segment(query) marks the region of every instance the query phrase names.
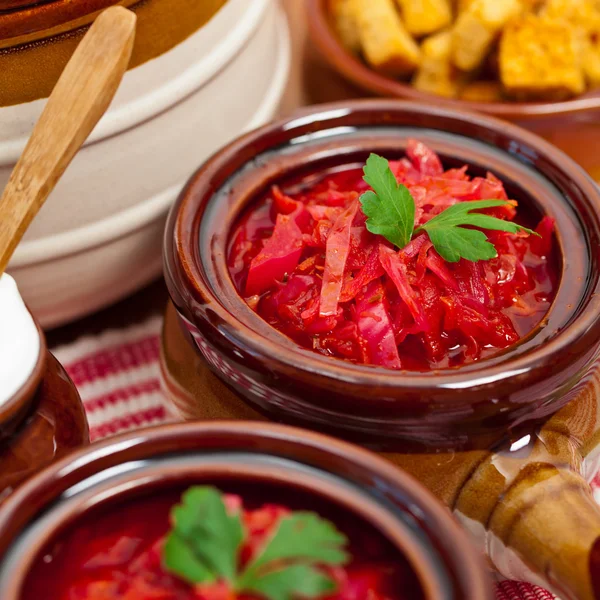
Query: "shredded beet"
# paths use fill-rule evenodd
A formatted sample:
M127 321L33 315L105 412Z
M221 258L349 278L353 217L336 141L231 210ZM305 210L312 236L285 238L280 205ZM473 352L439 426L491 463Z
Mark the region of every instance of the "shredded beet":
M82 526L60 541L49 555L51 559L39 563L25 589L23 600L151 600L265 600L261 596L238 594L224 581L193 586L166 572L163 567L164 534L168 526L167 514L171 504L161 501L139 501ZM319 600L423 600L423 595L415 576L405 559L391 554L369 530L357 525L356 539L352 549L353 560L345 567L321 567L337 584L338 591ZM291 512L287 507L276 504L266 504L253 509L245 509L241 496L227 494L224 499L228 512L241 512L246 537L239 551L240 566L246 565L261 552L277 527L280 519Z
M322 354L393 369L424 370L454 367L485 358L518 342L540 322L552 302L558 274L553 256L554 220L545 216L536 228L541 237L486 230L499 255L490 261L448 263L441 258L425 233L415 236L403 250L394 247L382 237L368 232L357 197L369 188L362 179L362 169L352 166L296 182L285 192L277 188L244 215L233 234L229 250L229 266L236 285L253 309L274 327L302 345ZM485 177L469 177L466 168L444 170L439 157L421 142L411 141L405 158L389 163L398 181L408 187L416 203L415 228L455 203L486 199L509 199L502 182L489 172ZM516 201L485 212L498 218L516 220Z

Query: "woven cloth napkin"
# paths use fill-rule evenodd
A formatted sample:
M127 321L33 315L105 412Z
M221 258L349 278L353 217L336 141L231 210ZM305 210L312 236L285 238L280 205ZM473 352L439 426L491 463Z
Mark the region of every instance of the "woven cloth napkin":
M155 317L142 324L120 330L108 331L98 336L83 338L67 346L56 348L53 352L66 369L78 388L87 413L92 441L129 430L174 420L159 384L159 335L162 319ZM496 600L554 600L555 596L545 590L527 583L504 580L496 583ZM600 480L597 476L593 483L595 492L600 498Z

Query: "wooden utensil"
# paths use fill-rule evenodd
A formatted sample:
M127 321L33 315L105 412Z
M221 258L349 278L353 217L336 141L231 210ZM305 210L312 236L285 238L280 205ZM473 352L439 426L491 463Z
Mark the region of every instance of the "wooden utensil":
M33 131L25 149L16 165L0 200L0 275L4 272L11 256L32 220L37 213L75 155L110 104L129 63L135 35L136 17L134 13L122 7L114 6L101 13L78 46L56 85Z

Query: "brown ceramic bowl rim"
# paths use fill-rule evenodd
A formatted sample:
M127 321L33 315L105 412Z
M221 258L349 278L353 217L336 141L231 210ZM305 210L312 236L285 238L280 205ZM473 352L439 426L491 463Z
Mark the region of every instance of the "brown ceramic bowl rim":
M438 388L462 390L467 386L487 384L540 369L544 365L550 365L576 341L585 335L590 347L600 342L600 282L585 295L591 299L580 315L551 340L519 356L494 365L489 364L495 357L459 368L424 373L408 371L409 377L399 377L398 372L379 367L361 365L320 355L300 347L285 346L280 342L282 333L269 337L256 332L238 315L226 308L202 275L202 260L198 248L200 224L199 210L204 208L204 198L215 190L214 181L218 180L217 174L231 176L235 170L233 164L237 157L263 147L276 148L291 136L295 128L308 127L310 131L336 127L330 122L350 116L375 112L385 114L402 111L422 117L432 116L456 120L470 127L482 127L491 132L499 132L534 150L559 170L562 177L567 177L588 198L594 199L596 211L600 211L600 190L577 164L552 145L524 129L503 121L474 113L444 109L396 100L374 99L317 105L253 131L235 140L212 156L191 178L174 208L166 228L165 251L165 277L176 306L184 306L187 319L195 320L194 308L189 304L195 300L210 307L210 311L227 330L227 339L250 353L267 359L272 370L300 370L333 380L388 389L398 389L408 385L412 390L427 391ZM173 259L183 281L174 281L170 269ZM452 402L462 404L465 400L462 393L455 393ZM227 259L219 258L219 265ZM244 302L238 293L240 303Z
M395 490L400 493L407 510L425 527L432 539L443 540L445 544L446 560L445 567L465 594L465 600L491 600L492 594L489 578L482 557L471 544L466 534L445 507L420 483L411 476L375 454L352 444L323 435L292 427L261 422L215 421L207 422L168 424L146 428L112 437L72 453L49 466L26 482L11 495L0 510L0 556L5 553L21 530L46 505L55 501L62 493L81 481L111 467L160 455L207 449L230 451L241 450L264 454L272 454L339 475L343 479L357 483L356 477L361 476L383 491ZM343 464L345 474L338 473Z
M329 23L326 5L328 0L306 0L306 12L311 38L327 61L347 79L362 88L383 96L402 98L415 101L430 103L450 109L470 110L508 119L535 118L581 113L600 109L600 92L589 92L571 100L556 102L478 102L447 98L418 90L408 83L390 78L373 70L359 58L346 49L334 33Z
M39 324L32 315L38 332L39 340L39 353L35 365L26 382L5 402L0 405L0 440L8 434L12 433L17 426L20 420L27 412L30 403L43 378L45 372L47 356L47 346L44 334Z

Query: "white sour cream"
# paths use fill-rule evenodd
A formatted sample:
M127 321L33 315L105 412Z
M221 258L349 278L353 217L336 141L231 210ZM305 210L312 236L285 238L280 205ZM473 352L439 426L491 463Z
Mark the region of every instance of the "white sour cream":
M41 348L39 332L31 315L27 309L20 295L14 279L7 274L3 274L0 278L0 405L8 401L28 380L35 368Z

